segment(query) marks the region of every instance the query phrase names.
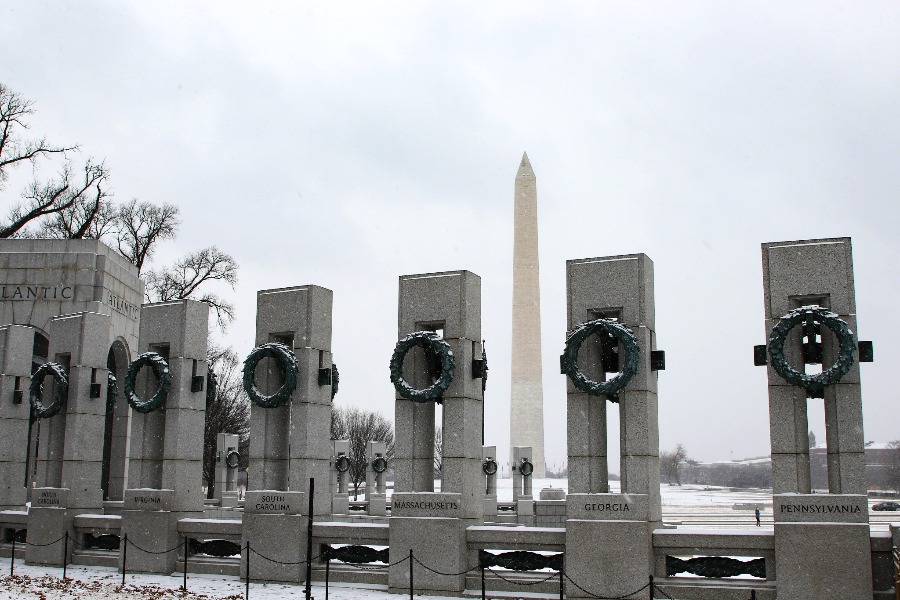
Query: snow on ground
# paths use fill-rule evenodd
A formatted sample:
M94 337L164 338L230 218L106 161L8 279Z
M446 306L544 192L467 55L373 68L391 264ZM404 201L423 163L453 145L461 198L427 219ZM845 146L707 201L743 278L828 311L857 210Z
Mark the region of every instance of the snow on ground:
M245 591L245 583L232 576L188 574L187 594L181 591L182 577L157 575L127 575L125 587L121 586L121 575L114 568L71 566L67 569L67 580L62 582L62 568L27 566L20 559L15 562L15 576L9 577L9 560L1 560L5 575L0 578L0 600L243 600ZM304 586L274 584L250 583L250 600L269 600L304 597ZM329 600L397 600L404 596L377 590L343 587L331 583L329 590ZM324 585L312 585L312 596L319 600L326 598ZM416 600L446 600L446 597L416 595Z

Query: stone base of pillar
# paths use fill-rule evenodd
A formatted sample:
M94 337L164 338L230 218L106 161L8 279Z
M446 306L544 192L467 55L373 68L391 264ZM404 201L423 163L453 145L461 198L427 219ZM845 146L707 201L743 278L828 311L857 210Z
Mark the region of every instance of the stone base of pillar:
M497 495L485 495L483 503L483 515L485 521L491 521L497 516Z
M242 523L242 543L241 578L247 579L247 562L246 545L250 543L250 580L255 581L269 581L299 583L305 580L305 572L306 546L308 517L300 515L303 510L308 510L306 493L271 490L247 491L245 498L245 510Z
M389 573L389 591L396 593L409 593L410 564L403 560L412 548L414 559L413 574L415 594L428 593L445 594L449 592L460 593L465 590L465 575L440 575L429 569L443 573L461 573L469 568L466 543L466 526L474 523L470 520L455 518L441 518L391 517L389 534L390 562L404 561L391 567Z
M368 514L371 516L386 516L386 495L374 493L367 496L368 504Z
M870 597L872 593L871 541L868 520L868 505L866 496L855 494L775 494L773 498L775 545L775 569L779 600L796 600L823 597L837 600Z
M27 541L28 545L26 564L53 566L62 566L65 558L66 562L70 562L75 546L74 530L72 526L73 517L66 508L32 507L28 514ZM69 536L67 548L64 539L66 532Z
M333 496L332 501L332 514L349 514L349 497L345 494L338 494Z
M637 590L647 585L649 576L653 571L651 544L652 525L646 521L592 520L568 519L566 523L566 540L565 569L567 577L595 596L618 597L628 595L628 599L646 600L652 597L648 588L629 596ZM592 598L570 584L566 589L568 599Z

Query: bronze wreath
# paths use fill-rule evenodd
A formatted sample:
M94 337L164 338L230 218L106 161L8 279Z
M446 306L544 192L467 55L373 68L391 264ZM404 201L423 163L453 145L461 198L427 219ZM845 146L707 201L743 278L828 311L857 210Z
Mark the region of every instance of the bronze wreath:
M417 402L423 402L438 399L449 386L453 378L455 369L455 359L449 344L434 332L428 331L419 331L408 335L397 342L390 363L390 379L398 393L404 398ZM407 352L414 346L420 346L431 352L440 360L441 368L440 375L437 381L429 387L422 389L415 389L403 378L402 373L403 362Z
M52 417L59 413L67 397L68 391L68 377L60 364L48 362L41 365L32 376L29 391L29 398L35 418L41 419ZM53 402L45 406L42 401L43 389L43 380L48 373L55 379L56 387Z
M160 408L165 404L171 384L171 372L165 359L156 352L148 352L138 356L129 366L124 383L124 393L129 404L139 413L146 414L154 411ZM151 367L158 381L158 388L155 394L147 401L142 400L135 394L135 383L138 372L145 366Z
M533 474L534 468L532 463L526 459L522 459L522 461L518 468L520 474L524 476L529 476Z
M341 455L336 458L335 463L335 468L339 473L343 473L347 472L350 468L351 464L349 457L345 455Z
M564 372L578 389L591 395L606 395L610 400L617 401L616 394L625 387L636 373L639 365L640 351L636 338L631 330L623 324L607 319L598 319L578 325L567 340L561 362ZM624 357L623 366L620 374L608 381L600 382L589 379L579 368L577 364L578 355L582 344L589 336L600 331L605 331L617 339L624 349Z
M371 462L372 470L376 473L382 473L386 471L388 466L388 463L386 458L382 456L378 456Z
M240 464L240 456L239 452L232 450L227 453L225 460L226 467L230 469L236 469Z
M482 468L483 473L487 475L492 475L497 474L498 466L495 460L491 459L487 459L483 461Z
M821 391L824 387L838 382L852 367L857 351L853 333L846 322L839 318L837 314L819 306L812 305L795 308L782 317L772 330L769 339L769 351L771 355L771 365L780 376L791 384L809 391ZM818 374L810 375L799 372L789 365L785 357L784 346L789 333L794 327L803 322L818 322L829 328L838 339L840 348L837 361L829 368Z
M252 402L263 408L274 408L287 402L296 387L298 367L294 353L286 346L276 342L270 342L259 346L253 349L245 360L243 368L243 386L248 396ZM283 375L284 383L276 392L268 396L261 393L255 382L255 370L259 362L266 357L272 357Z

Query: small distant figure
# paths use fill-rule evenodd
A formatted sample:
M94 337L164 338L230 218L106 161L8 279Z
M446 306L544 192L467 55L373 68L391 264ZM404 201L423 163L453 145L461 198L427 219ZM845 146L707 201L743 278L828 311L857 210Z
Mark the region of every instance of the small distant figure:
M759 527L761 526L761 516L760 509L757 507L755 510L756 526Z

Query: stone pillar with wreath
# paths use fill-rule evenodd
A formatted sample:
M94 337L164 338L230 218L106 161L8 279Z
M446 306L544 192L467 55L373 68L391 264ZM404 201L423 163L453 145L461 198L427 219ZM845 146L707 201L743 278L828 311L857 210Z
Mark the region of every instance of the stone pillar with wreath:
M391 563L400 560L412 550L420 562L415 562L414 575L417 590L443 592L461 592L466 579L461 573L474 566L466 550L465 531L467 526L481 522L483 513L484 479L482 464L483 383L486 370L481 335L481 316L480 277L468 271L401 276L399 293L398 341L390 361L390 376L395 389L395 436L394 457L395 485L391 503L390 542ZM435 403L442 403L441 492L434 492ZM389 587L396 590L409 589L409 565L397 564L389 572Z
M382 517L386 515L386 476L388 468L387 451L385 441L369 441L366 445L366 478L365 487L367 506L367 511L370 516L378 516Z
M251 401L250 470L243 522L242 544L251 546L250 577L255 580L299 582L305 577L306 535L310 479L314 479L313 516L331 516L333 493L330 486L332 449L330 435L332 397L337 391L337 374L331 351L333 292L313 284L294 287L259 291L257 297L256 346L243 362L243 385ZM242 577L246 575L246 561L242 561Z
M202 475L202 441L206 407L208 304L193 300L179 300L143 305L141 310L139 354L130 364L122 386L124 396L132 410L130 456L122 516L122 530L129 542L127 557L129 568L148 572L171 573L175 569L178 552L162 552L178 545L177 521L181 518L200 517L203 510Z
M37 468L37 486L32 495L32 507L29 513L28 541L34 545L28 556L29 563L62 565L65 544L49 544L68 533L74 540L73 518L79 514L104 512L102 492L98 484L102 479L103 441L106 407L107 376L106 363L110 332L109 316L96 313L79 313L50 320L48 356L53 359L40 365L32 377L29 387L29 400L33 414L32 430L42 430L42 436L35 435ZM69 558L75 547L74 543L68 546Z
M755 364L767 367L773 486L773 507L778 597L786 600L815 597L856 598L871 596L872 584L862 409L859 363L872 360L872 344L857 339L855 291L850 237L768 243L762 245L766 343L754 349ZM828 494L811 492L807 406L813 402L824 402L827 449Z
M561 372L567 376L567 399L569 493L567 497L566 554L566 573L586 587L613 598L646 587L629 598L651 598L646 576L653 571L652 532L661 522L657 388L657 371L664 367L664 355L656 349L653 263L644 253L567 261L567 296L568 330L561 360ZM621 479L621 493L610 493L607 453L607 409L608 403L618 404L620 420L619 442ZM578 589L569 589L569 597L580 598Z
M33 327L18 325L0 326L0 394L0 510L25 510L30 479L33 468L29 455L29 433L31 429L29 390L35 332Z

